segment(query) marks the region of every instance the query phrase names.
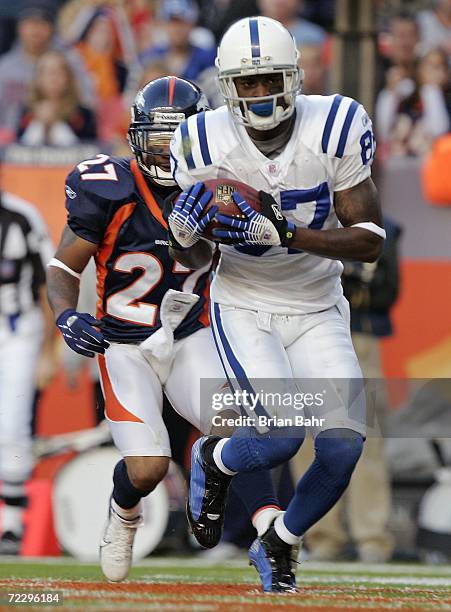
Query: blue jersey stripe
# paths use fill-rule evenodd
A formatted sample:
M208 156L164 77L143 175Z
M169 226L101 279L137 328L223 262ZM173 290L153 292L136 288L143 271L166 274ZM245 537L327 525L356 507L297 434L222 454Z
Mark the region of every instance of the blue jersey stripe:
M340 136L335 156L342 159L344 151L351 124L353 119L359 105L354 99L347 112Z
M229 343L222 324L219 304L215 303L212 310L214 316L214 320L219 334L219 340L223 348L229 364L237 380L238 385L242 390L246 390L250 395L255 395L255 392L244 370L235 355L232 348ZM255 409L255 414L265 416L269 416L268 414L260 402L257 402ZM233 388L232 383L229 378L229 385Z
M322 150L326 155L327 151L331 133L336 116L338 109L343 98L344 97L338 94L335 97L330 110L326 121L324 130L322 138Z
M172 174L172 175L175 181L175 175L177 171L178 167L178 161L174 156L172 153L172 151L170 151L170 157L174 163Z
M197 125L200 147L202 158L205 166L211 165L212 161L210 155L208 143L206 133L206 125L205 112L197 114Z
M222 356L221 349L221 345L216 333L215 327L215 323L213 306L213 302L210 300L210 312L209 310L210 317L211 329L218 356L219 356L221 363L231 391L235 390L233 386L232 382L228 374L226 365Z
M182 140L182 148L183 154L187 163L188 169L192 170L196 167L192 155L191 140L189 134L187 121L183 121L180 125Z
M252 58L256 58L261 56L260 43L258 25L258 18L252 18L249 20L250 34L251 46Z

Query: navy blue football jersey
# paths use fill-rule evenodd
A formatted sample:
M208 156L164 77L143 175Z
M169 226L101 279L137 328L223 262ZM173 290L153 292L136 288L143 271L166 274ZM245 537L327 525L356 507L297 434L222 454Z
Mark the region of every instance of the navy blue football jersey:
M168 289L191 292L202 297L175 331L175 338L182 338L209 324L208 315L208 302L210 269L190 270L171 259L168 252L167 226L161 211L164 199L171 191L154 184L151 189L134 160L98 155L96 159L81 162L68 176L66 184L66 206L68 213L68 226L80 237L99 246L95 256L97 272L97 316L102 322L102 331L107 339L122 342L143 340L161 327L159 308L164 295Z

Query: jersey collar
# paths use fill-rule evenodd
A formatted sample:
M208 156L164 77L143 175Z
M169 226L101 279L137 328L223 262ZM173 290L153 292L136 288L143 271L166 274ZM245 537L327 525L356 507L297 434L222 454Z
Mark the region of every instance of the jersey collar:
M162 212L155 199L145 179L138 166L137 161L134 159L129 163L133 174L140 194L143 198L154 218L166 229L168 228L167 224L163 217Z
M299 130L301 115L300 109L298 104L296 104L296 118L293 127L291 136L285 146L281 153L273 158L266 157L256 146L248 134L244 126L236 123L230 118L234 129L239 141L251 157L256 158L265 163L277 162L283 170L281 174L284 175L288 172L291 161L293 159L295 148L299 139ZM278 176L277 181L279 183L282 177Z

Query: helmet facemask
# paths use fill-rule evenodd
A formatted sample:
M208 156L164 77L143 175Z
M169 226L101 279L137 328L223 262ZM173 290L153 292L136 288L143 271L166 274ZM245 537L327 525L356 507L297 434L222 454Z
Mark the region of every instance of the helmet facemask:
M173 135L173 131L167 132L155 132L153 128L139 127L141 128L130 128L128 137L130 146L136 157L138 165L144 174L158 184L165 186L173 186L176 184L172 176L170 169L169 144Z
M170 162L169 145L175 130L178 125L186 116L182 113L172 113L174 119L171 121L169 113L160 113L168 119L165 123L151 125L135 123L130 126L128 133L128 139L131 148L136 157L139 166L144 175L148 177L161 186L175 186L176 182L173 178L170 168ZM159 115L156 111L155 115Z
M267 68L243 70L224 73L219 76L219 85L230 112L237 123L259 130L269 130L274 128L293 114L295 106L295 100L302 83L303 71L295 67L278 67L271 70ZM244 97L238 95L235 82L235 78L256 75L269 75L272 74L283 74L283 86L282 91L273 94L260 97Z

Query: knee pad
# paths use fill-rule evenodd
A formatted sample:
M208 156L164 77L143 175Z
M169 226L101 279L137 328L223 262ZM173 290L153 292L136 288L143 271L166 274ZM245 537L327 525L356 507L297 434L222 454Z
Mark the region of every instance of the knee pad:
M350 478L363 449L363 439L362 435L349 429L334 429L322 432L318 435L315 441L315 458L323 467L334 481L341 484L347 483Z

